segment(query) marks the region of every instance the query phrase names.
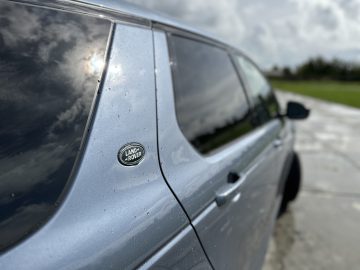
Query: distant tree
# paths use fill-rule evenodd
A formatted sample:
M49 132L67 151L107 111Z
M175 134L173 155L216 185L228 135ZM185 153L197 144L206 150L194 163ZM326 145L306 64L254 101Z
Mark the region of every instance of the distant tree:
M320 57L315 57L317 58L312 58L298 67L295 72L294 76L299 79L320 79L343 80L352 81L356 80L360 80L360 64L350 63L336 59L331 60L333 61L328 61Z
M292 69L286 66L281 68L275 65L274 65L269 73L269 77L273 78L294 79L305 79L328 80L357 81L360 81L360 63L352 63L337 59L327 60L319 56L314 58L311 58L296 68Z
M283 70L283 77L287 79L293 79L293 74L290 68L288 67L284 67Z
M276 72L279 71L279 67L276 65L274 65L272 69L272 71Z

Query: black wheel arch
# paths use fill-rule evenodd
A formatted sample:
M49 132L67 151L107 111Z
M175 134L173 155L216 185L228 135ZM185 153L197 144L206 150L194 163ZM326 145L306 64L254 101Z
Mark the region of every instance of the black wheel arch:
M279 211L279 216L287 210L288 204L296 199L300 191L301 187L301 179L302 175L301 168L301 162L298 154L294 151L291 155L292 157L288 159L284 167L282 180L280 186L280 191L282 195L282 200Z

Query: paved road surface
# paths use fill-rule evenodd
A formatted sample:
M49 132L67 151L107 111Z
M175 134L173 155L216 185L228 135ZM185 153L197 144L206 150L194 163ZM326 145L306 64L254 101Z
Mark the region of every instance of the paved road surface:
M312 110L311 117L306 121L296 123L297 135L296 148L299 153L303 166L303 185L299 198L293 203L288 212L277 223L273 238L270 243L265 265L263 270L305 270L309 269L330 270L353 270L360 269L360 110L332 103L322 102L314 99L282 92L277 94L282 104L289 100L295 100L303 103Z

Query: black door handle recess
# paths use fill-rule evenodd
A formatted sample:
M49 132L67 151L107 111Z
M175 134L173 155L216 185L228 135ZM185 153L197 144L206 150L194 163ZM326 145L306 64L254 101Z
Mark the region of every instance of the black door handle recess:
M238 173L233 172L229 172L228 176L227 177L227 182L230 183L234 183L240 179L240 177Z

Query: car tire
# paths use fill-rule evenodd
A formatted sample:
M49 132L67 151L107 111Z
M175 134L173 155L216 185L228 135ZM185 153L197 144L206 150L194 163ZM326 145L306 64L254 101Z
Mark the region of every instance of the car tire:
M290 171L286 180L284 189L283 190L283 196L278 215L279 217L286 212L287 208L288 208L288 204L296 199L299 193L301 185L301 166L300 159L297 153L294 153L294 154L291 166Z

